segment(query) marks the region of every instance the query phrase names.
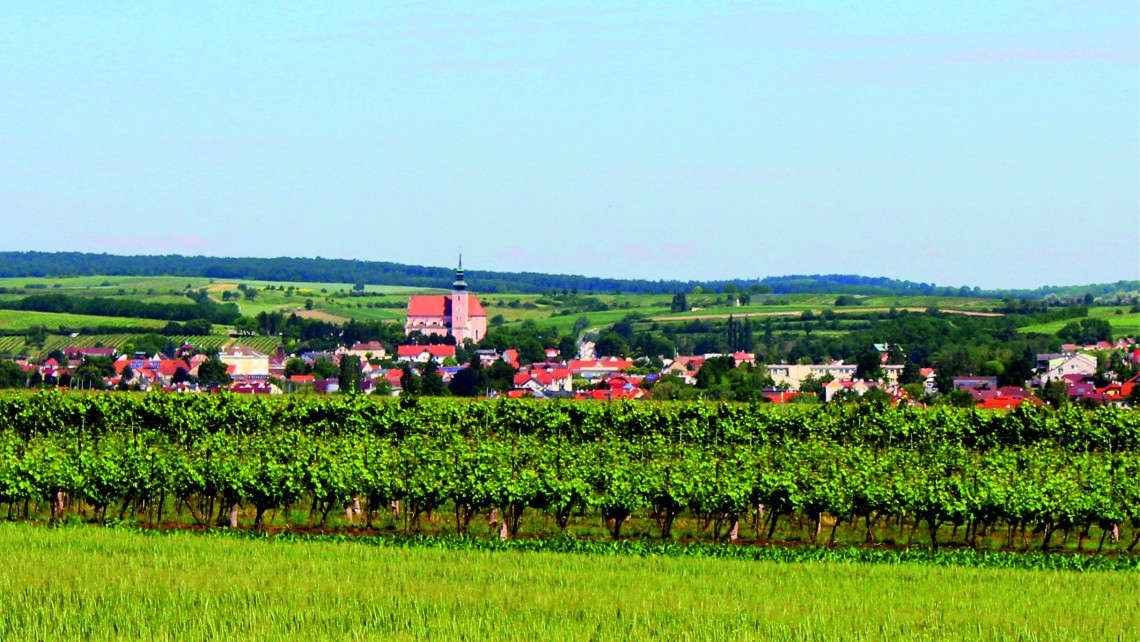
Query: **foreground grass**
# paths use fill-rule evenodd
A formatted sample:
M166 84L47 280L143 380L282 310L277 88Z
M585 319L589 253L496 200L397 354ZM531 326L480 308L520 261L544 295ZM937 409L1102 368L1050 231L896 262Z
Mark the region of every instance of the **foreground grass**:
M56 529L3 523L0 534L0 639L285 639L576 639L1132 639L1140 610L1140 574L1069 573L827 563L784 564L722 560L393 548L326 542L286 543L180 534L157 537L127 531L80 527Z

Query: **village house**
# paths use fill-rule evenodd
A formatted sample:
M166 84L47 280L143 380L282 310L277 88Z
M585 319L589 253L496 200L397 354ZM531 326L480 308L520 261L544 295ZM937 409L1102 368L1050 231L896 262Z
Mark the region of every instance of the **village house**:
M1095 375L1097 365L1096 358L1090 355L1081 353L1064 353L1060 354L1037 354L1037 373L1036 382L1043 383L1060 380L1066 375Z
M233 370L226 370L234 379L257 378L267 378L270 374L270 357L247 346L236 344L219 352L217 358Z
M361 361L367 361L371 359L385 359L387 355L386 350L382 343L378 341L371 341L369 342L359 342L354 344L350 347L341 347L336 350L334 354L341 356L346 355L358 357Z
M413 345L409 346L398 346L397 351L398 361L405 362L425 363L431 360L441 363L449 357L454 358L456 350L454 345L426 345L424 346Z
M573 391L573 375L568 367L549 367L538 365L534 365L515 374L513 384L515 389L526 389L541 395L556 396Z
M768 373L777 385L795 389L799 389L804 381L810 377L816 380L820 380L829 375L833 381L850 381L854 379L858 366L854 364L846 364L840 361L828 364L767 364ZM895 384L904 366L898 365L885 365L881 367L887 383Z
M571 360L568 367L572 374L589 380L593 380L615 374L632 367L635 363L631 360L614 357L606 357L601 359L591 360Z
M115 348L107 347L69 347L64 349L65 356L71 361L80 361L86 357L109 357L114 358L117 351Z

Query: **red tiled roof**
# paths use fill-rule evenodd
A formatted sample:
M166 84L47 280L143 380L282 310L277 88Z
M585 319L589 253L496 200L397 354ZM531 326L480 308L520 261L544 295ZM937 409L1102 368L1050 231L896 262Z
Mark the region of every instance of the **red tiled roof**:
M486 313L478 298L472 295L468 295L468 317L485 317Z
M612 368L618 370L623 370L633 366L633 361L614 358L606 358L599 360L572 360L568 366L571 371L579 371L584 369L605 368Z
M159 371L163 376L174 376L180 367L188 373L190 372L191 368L184 360L178 360L166 359L161 361L160 360Z
M451 317L451 295L412 295L409 299L407 317ZM477 296L468 294L468 317L475 317L486 316L486 313Z
M434 345L418 346L419 345L404 346L398 346L397 355L403 357L411 357L418 356L426 352L435 357L446 357L455 355L455 346L449 345L438 344Z
M450 316L449 306L450 302L449 297L442 295L417 295L409 297L408 312L408 316Z
M1030 403L1040 405L1042 402L1035 397L1030 396L1026 397L1019 397L999 395L982 401L978 403L978 408L983 409L994 410L1011 409L1016 407L1022 403Z

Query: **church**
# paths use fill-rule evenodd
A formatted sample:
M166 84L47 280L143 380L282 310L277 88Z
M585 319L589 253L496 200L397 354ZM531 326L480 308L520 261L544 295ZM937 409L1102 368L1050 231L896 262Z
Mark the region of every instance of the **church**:
M452 293L448 295L417 295L409 298L405 331L407 335L417 332L427 335L453 336L459 345L467 340L474 342L482 341L487 331L487 315L478 298L467 291L467 285L463 277L462 258L460 258Z

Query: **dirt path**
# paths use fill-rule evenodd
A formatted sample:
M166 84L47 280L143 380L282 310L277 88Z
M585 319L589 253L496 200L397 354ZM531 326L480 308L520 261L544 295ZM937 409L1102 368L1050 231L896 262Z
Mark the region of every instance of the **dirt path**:
M346 323L351 320L347 317L336 315L320 310L307 310L302 308L294 311L297 316L302 318L319 320L333 323L342 324Z

